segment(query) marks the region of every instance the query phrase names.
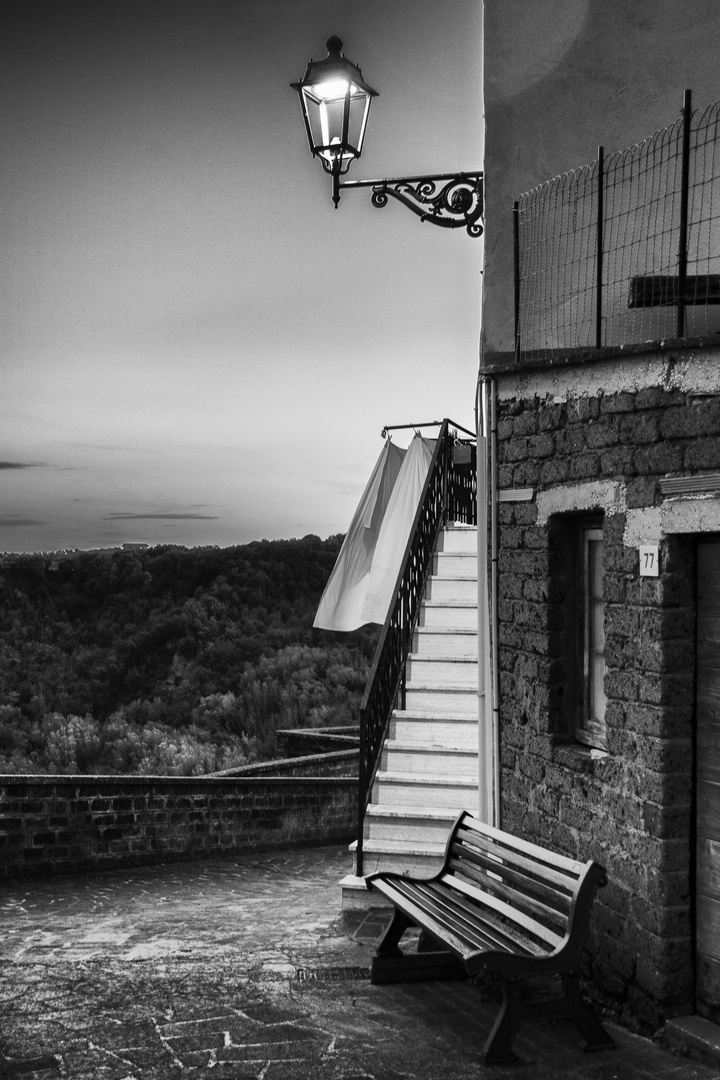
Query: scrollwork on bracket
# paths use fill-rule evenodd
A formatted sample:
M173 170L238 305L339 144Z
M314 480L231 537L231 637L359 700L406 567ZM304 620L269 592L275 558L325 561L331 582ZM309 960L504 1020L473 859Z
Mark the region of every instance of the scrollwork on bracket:
M449 179L445 176L430 176L417 179L402 179L378 181L373 183L371 201L374 207L381 208L387 205L389 196L404 204L423 220L447 228L465 227L469 235L477 238L483 233L483 227L480 220L483 212L483 174L458 174Z

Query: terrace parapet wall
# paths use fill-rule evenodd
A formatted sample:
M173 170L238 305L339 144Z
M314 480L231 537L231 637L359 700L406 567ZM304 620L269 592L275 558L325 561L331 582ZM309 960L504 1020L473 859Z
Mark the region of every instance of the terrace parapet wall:
M357 813L357 779L350 777L264 777L218 778L204 777L72 776L0 775L0 876L7 878L120 868L166 862L231 856L288 847L350 841L355 835Z
M595 858L609 869L609 886L598 894L593 913L591 943L586 970L592 993L625 1022L652 1032L666 1017L693 1010L693 959L691 865L695 635L695 540L697 533L720 532L720 492L670 498L662 494L661 482L670 476L699 476L720 471L720 349L617 359L541 371L516 370L497 375L498 575L497 581L501 744L501 826L582 860ZM563 700L567 675L566 584L553 529L568 515L603 511L607 754L584 747L569 735ZM638 546L653 543L660 548L660 576L640 577Z

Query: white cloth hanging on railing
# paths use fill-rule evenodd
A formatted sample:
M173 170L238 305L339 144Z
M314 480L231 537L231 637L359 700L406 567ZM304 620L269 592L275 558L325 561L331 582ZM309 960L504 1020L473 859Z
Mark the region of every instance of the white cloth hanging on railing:
M384 623L393 598L395 585L432 457L434 443L427 441L418 433L414 438L406 454L384 516L374 553L362 614L362 623Z
M351 523L330 577L323 593L313 625L318 628L340 631L354 630L368 621L362 616L374 553L387 507L398 478L407 451L396 446L388 439L385 444L372 473Z

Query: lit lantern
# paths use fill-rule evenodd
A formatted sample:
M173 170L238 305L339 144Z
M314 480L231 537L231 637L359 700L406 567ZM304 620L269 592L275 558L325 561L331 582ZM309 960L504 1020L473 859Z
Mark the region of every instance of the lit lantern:
M363 79L360 69L342 55L343 42L334 35L325 42L328 54L325 59L317 62L310 60L303 81L291 84L299 95L310 148L313 155L320 158L324 169L333 176L333 200L337 208L340 194L339 176L347 172L352 161L361 156L371 99L378 94Z

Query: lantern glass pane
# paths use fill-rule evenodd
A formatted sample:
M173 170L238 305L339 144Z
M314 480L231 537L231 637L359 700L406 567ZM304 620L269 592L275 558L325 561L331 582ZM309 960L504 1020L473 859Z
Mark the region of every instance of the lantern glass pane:
M345 143L343 130L345 98L320 101L319 109L321 132L321 141L320 145L324 147Z
M356 152L355 157L360 155L364 138L367 119L371 100L370 95L359 92L351 97L348 131L348 143Z
M351 161L361 153L370 101L370 96L351 83L352 91L348 100L345 95L336 98L321 92L328 89L331 82L327 81L319 86L307 86L302 88L302 96L310 131L313 151L318 154L331 166L340 159L342 172L346 171ZM344 131L346 99L348 103L347 131ZM339 85L343 80L332 80Z

